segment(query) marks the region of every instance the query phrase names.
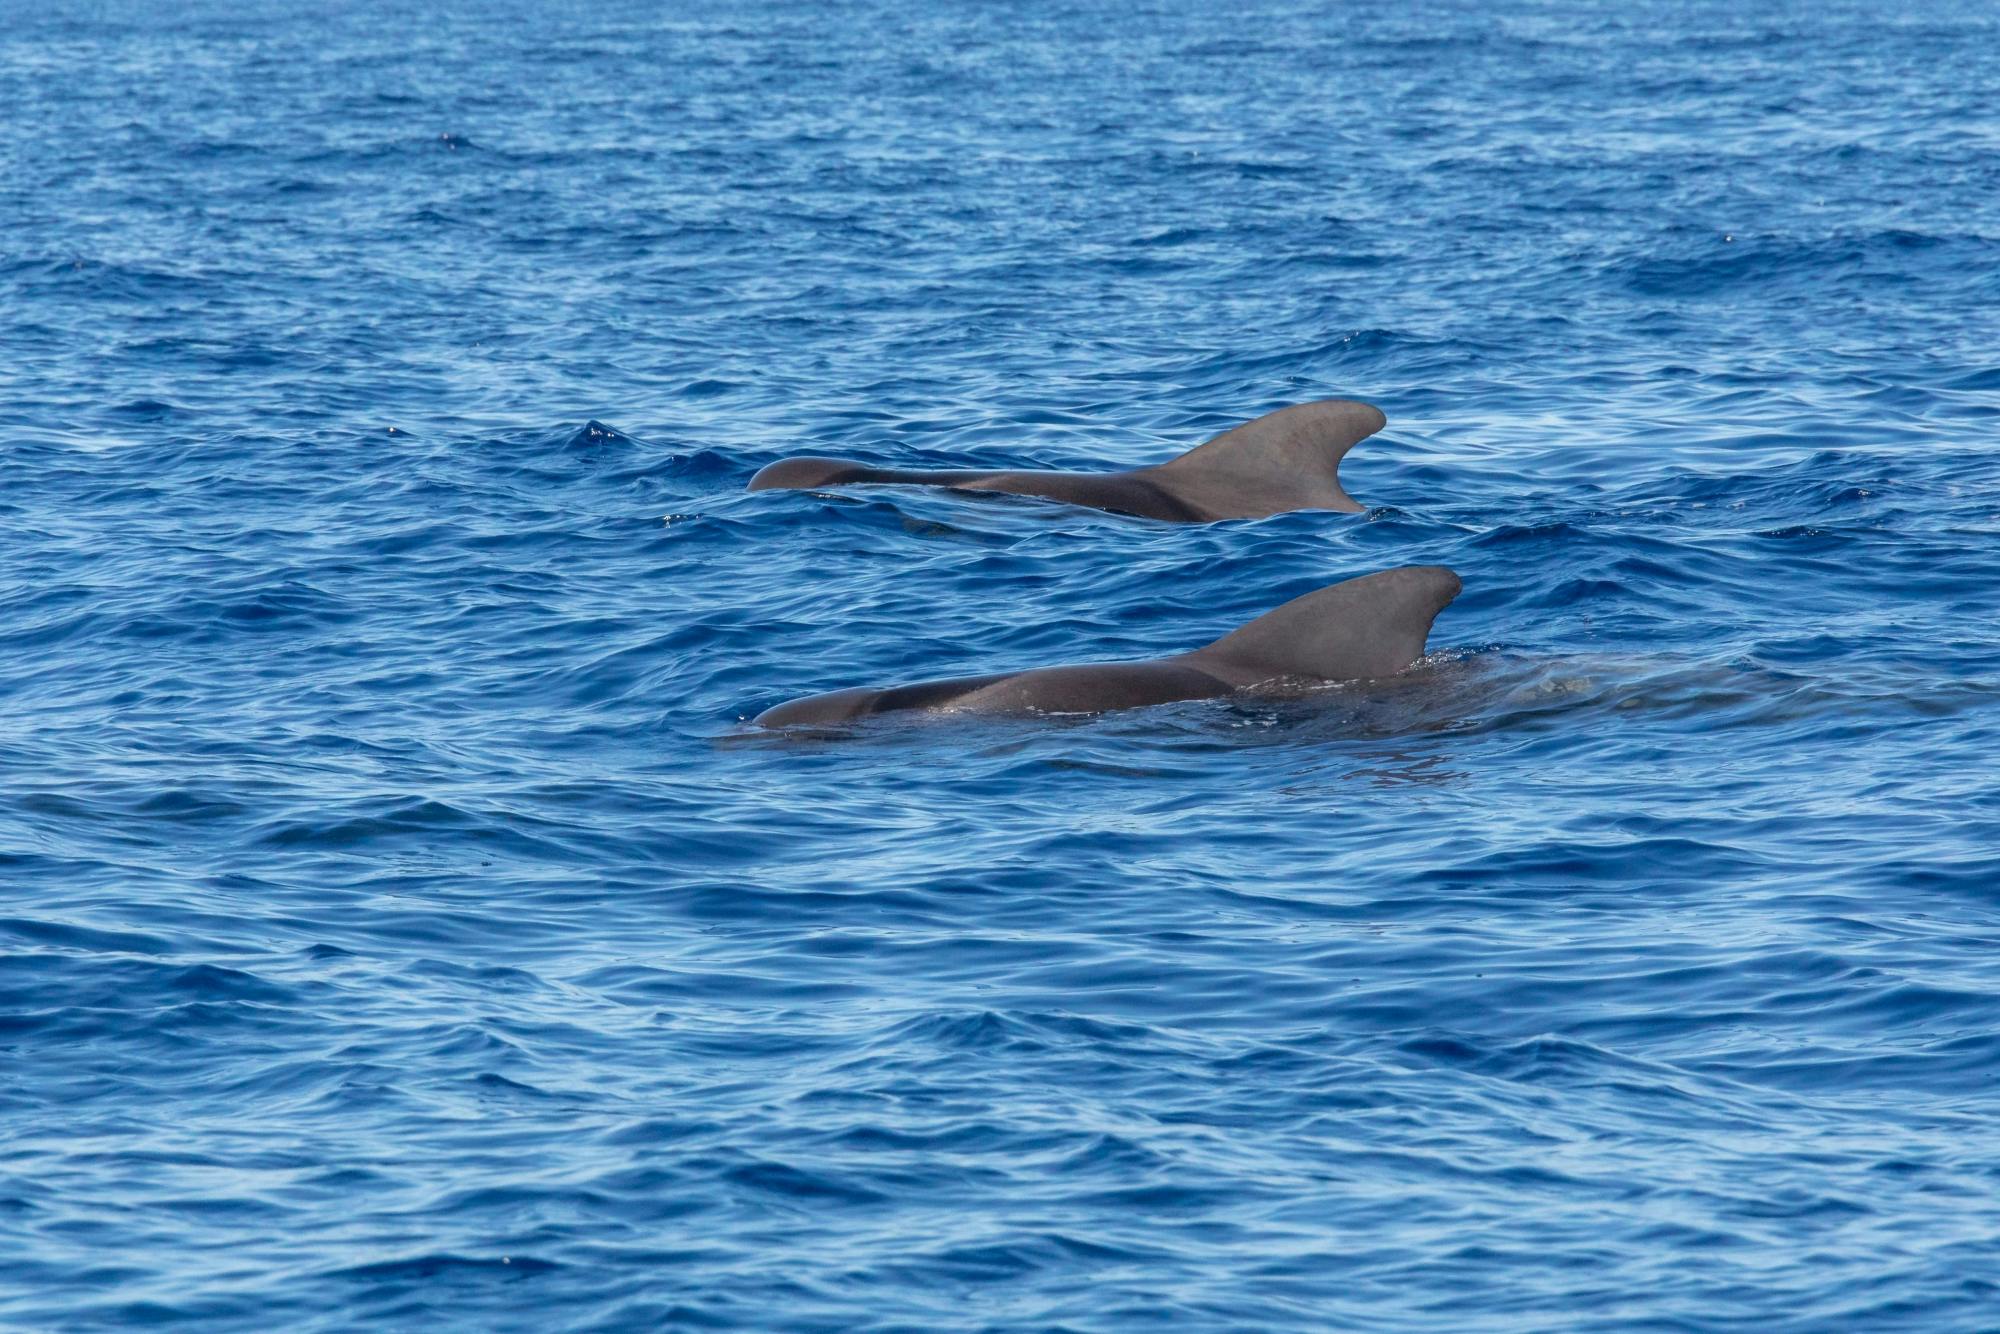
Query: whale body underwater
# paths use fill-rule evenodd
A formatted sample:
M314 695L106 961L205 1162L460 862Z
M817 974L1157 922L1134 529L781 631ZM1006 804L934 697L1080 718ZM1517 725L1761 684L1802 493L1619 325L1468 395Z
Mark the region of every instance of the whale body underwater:
M1158 659L1059 666L885 688L854 688L802 698L766 710L753 721L761 727L825 726L903 710L937 714L1012 715L1092 713L1249 692L1279 683L1372 680L1403 673L1423 655L1432 622L1462 589L1458 575L1442 566L1408 566L1370 574L1304 594L1197 650Z
M819 488L858 484L915 484L1041 497L1128 515L1175 522L1203 522L1264 517L1297 510L1360 512L1363 508L1341 486L1337 470L1350 447L1380 430L1387 420L1373 405L1347 400L1326 400L1290 406L1247 422L1163 464L1115 473L1079 473L1054 471L904 470L874 467L849 460L813 457L788 458L764 467L750 481L748 490Z

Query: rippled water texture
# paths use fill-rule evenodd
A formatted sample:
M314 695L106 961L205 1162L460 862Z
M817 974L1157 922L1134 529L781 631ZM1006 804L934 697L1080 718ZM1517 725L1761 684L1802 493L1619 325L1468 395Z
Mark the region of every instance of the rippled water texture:
M2000 119L2000 17L1987 5L1465 5L1423 13L1284 5L713 6L355 3L330 14L113 3L0 11L0 1318L27 1327L634 1329L1981 1329L2000 1323ZM1438 562L1465 577L1420 670L1390 686L1032 722L882 721L835 741L760 736L743 719L808 691L1191 648L1294 595L1377 567ZM1156 461L1271 407L1331 395L1379 402L1392 422L1343 471L1368 510L1186 528L1025 500L897 489L745 494L760 465L802 451L897 465L1116 467Z

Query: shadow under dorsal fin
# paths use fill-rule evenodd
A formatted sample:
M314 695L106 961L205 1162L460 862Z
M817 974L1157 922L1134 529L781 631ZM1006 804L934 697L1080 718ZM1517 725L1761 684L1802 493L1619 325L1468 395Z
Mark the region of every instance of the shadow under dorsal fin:
M1335 681L1383 678L1403 671L1422 656L1433 619L1457 596L1463 584L1455 573L1442 566L1410 566L1370 574L1300 596L1187 656L1193 664L1238 688L1279 677L1301 677Z
M1287 407L1243 424L1141 475L1219 519L1260 517L1304 508L1359 512L1364 508L1343 490L1338 477L1339 462L1353 445L1380 430L1387 423L1383 413L1369 404L1344 400L1325 400Z

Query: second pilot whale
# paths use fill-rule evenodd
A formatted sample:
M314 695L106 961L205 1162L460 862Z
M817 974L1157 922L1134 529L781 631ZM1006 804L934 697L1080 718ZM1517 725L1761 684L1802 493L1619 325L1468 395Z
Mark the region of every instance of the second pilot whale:
M747 489L810 489L853 484L921 484L1042 497L1140 517L1180 522L1201 522L1262 517L1298 510L1360 512L1363 508L1342 488L1337 470L1350 447L1384 427L1385 415L1369 404L1345 400L1325 400L1286 407L1239 426L1161 465L1113 473L987 470L909 470L878 468L848 460L814 457L787 458L761 469Z

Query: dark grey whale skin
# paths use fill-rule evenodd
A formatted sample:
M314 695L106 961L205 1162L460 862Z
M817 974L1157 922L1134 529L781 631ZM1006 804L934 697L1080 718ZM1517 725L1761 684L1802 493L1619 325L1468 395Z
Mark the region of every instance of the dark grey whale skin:
M1381 429L1387 419L1369 404L1343 400L1325 400L1285 408L1248 422L1162 465L1118 473L952 470L927 471L878 468L847 460L811 457L785 459L759 470L747 489L811 489L854 484L919 484L1042 497L1140 517L1177 522L1201 522L1262 517L1306 508L1359 513L1364 508L1342 489L1338 476L1339 462L1354 444Z
M761 727L826 726L902 710L938 714L1025 715L1044 713L1092 713L1226 695L1278 680L1350 681L1384 678L1404 671L1422 656L1432 621L1463 587L1456 573L1441 566L1411 566L1382 571L1323 588L1293 600L1204 647L1183 654L1151 660L1061 666L931 682L884 689L854 688L798 699L767 710L753 721Z

